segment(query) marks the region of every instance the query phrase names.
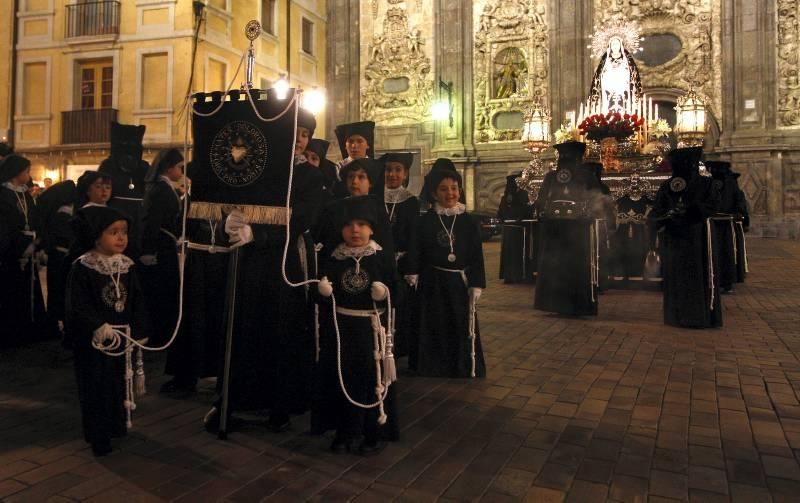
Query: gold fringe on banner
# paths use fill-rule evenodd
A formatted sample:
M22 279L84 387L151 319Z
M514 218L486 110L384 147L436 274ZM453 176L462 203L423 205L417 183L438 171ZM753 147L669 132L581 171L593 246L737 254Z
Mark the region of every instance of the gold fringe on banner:
M286 207L236 204L204 202L193 202L190 205L188 218L195 219L217 221L221 221L234 210L238 210L244 214L248 224L288 225L288 221L291 215L291 210L287 213Z

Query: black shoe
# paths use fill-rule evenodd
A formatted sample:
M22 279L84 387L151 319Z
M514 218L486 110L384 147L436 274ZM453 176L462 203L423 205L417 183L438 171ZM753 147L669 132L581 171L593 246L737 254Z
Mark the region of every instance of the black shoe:
M349 452L351 448L351 441L337 436L334 439L330 447L330 450L336 453L339 453L347 451Z
M112 452L112 448L109 440L103 440L91 443L92 451L95 457L102 457L107 455Z
M383 442L363 440L359 446L358 451L359 455L368 456L376 455L384 449L385 445Z
M173 379L166 382L161 386L160 391L162 393L192 393L196 392L196 381L189 383L177 380L178 379Z

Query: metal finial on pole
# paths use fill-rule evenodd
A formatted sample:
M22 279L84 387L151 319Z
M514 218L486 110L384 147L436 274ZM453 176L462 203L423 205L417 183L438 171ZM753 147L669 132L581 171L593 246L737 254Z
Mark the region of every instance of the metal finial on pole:
M242 89L253 89L253 77L255 61L253 41L259 37L261 33L261 24L256 20L250 20L245 27L245 34L250 43L248 50L245 70L246 82L242 85Z

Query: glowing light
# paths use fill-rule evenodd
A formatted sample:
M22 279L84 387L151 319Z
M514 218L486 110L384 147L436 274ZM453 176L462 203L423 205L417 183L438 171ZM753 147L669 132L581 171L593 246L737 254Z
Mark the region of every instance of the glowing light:
M280 77L274 84L273 87L277 98L282 100L286 98L288 94L289 88L289 82L282 73Z
M450 107L449 103L445 100L439 100L434 102L431 109L431 113L433 120L438 121L449 120L450 114Z
M324 93L314 86L312 89L303 93L301 106L312 114L316 115L323 111L326 102Z

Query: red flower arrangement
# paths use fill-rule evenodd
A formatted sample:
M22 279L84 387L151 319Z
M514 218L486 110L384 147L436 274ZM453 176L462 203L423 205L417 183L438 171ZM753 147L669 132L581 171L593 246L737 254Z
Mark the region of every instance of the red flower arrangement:
M644 125L645 118L640 118L635 114L631 115L627 113L623 115L618 112L610 112L605 115L601 114L597 114L586 117L578 127L578 128L589 140L598 141L608 137L613 137L619 140L626 138L632 135L636 130Z

